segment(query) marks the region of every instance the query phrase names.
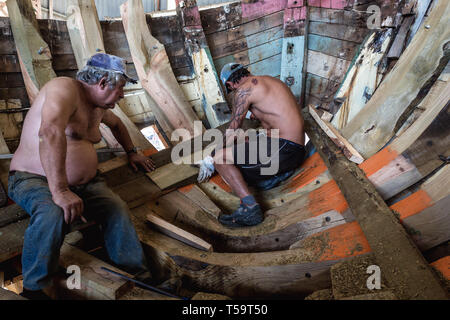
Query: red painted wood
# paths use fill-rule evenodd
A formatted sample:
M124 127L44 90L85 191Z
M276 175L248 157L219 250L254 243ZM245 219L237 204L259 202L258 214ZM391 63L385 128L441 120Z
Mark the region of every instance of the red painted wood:
M269 1L265 0L261 0L253 3L246 3L242 2L241 7L242 5L242 17L245 19L251 19L259 17L283 10L287 5L287 0L273 0Z
M302 7L304 6L304 0L288 0L287 8Z
M353 2L353 0L309 0L308 3L309 6L326 8L337 9L343 9L347 6L347 2L350 6Z
M286 24L292 23L295 21L305 20L306 18L306 7L303 7L299 8L289 8L285 9L284 14L284 24L286 27Z

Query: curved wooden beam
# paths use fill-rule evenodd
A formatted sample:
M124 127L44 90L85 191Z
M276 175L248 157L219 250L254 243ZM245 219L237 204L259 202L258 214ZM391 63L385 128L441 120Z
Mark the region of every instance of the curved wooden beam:
M404 112L417 106L420 91L426 89L427 83L436 79L436 73L440 73L449 60L450 55L444 47L450 42L450 30L448 26L450 22L450 2L441 1L435 6L421 28L400 58L395 67L385 78L362 112L355 118L342 130L342 134L365 158L369 158L381 149L395 133L394 130L397 122ZM429 28L425 28L428 24Z
M137 73L143 87L155 101L158 107L152 110L167 136L171 136L173 130L180 128L184 128L194 137L194 121L199 120L191 106L187 102L185 97L174 75L169 62L165 48L157 39L152 36L146 21L145 15L141 0L130 0L121 5L121 15L131 54Z

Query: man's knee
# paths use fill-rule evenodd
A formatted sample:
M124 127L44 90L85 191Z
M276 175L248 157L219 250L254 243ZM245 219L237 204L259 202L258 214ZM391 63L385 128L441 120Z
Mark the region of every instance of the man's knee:
M54 227L61 227L64 223L64 212L62 208L61 208L51 201L45 201L37 204L38 208L30 212L31 217L30 224L43 224L49 227L49 228Z

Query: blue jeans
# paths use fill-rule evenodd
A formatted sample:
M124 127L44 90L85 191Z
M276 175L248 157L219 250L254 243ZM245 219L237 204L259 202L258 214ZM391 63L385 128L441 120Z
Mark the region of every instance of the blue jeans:
M69 226L65 223L63 210L53 202L46 177L25 172L16 171L10 173L8 184L9 197L24 209L31 217L29 224L25 233L22 256L23 286L29 290L40 290L51 285L51 277L58 269L58 264L60 248L63 243L65 235L69 230ZM69 188L84 201L84 211L83 215L86 219L98 222L102 229L107 252L111 260L120 267L131 273L147 270L145 258L141 244L129 216L130 212L125 202L108 187L103 179L98 175L89 182L83 185Z

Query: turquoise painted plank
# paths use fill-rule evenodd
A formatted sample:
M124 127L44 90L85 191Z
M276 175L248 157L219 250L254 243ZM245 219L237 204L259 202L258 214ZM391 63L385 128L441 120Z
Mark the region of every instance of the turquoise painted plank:
M304 56L304 48L305 36L298 36L296 37L284 38L282 42L282 55L281 70L280 79L288 85L293 93L297 98L300 97L302 90L302 75Z
M278 54L278 55L270 57L270 58L257 62L248 66L250 72L255 75L266 75L275 77L279 77L280 73L281 63L281 54Z
M356 43L323 36L312 34L308 34L308 49L321 52L329 55L348 60L352 60L354 56L358 46Z
M259 61L278 54L281 53L281 49L283 41L283 39L278 39L273 41L272 41L260 46L255 47L248 50L249 64L255 63Z
M253 48L246 50L240 52L236 54L227 56L214 60L214 64L219 73L223 66L228 63L234 62L241 63L245 65L249 65L276 55L281 54L282 44L282 38L275 40ZM278 70L278 75L280 72Z
M249 48L253 48L261 45L265 43L273 41L278 39L283 38L284 31L282 25L275 27L256 34L250 35L246 37L247 43L247 47Z

